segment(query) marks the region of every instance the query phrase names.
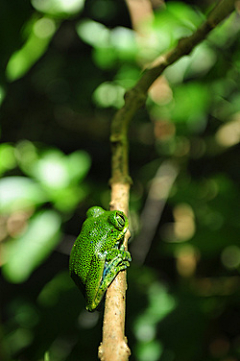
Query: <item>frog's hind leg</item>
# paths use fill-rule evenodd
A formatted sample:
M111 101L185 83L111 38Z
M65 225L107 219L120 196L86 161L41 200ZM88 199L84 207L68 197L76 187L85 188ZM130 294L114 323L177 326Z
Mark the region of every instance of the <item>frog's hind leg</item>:
M88 311L92 311L97 308L103 297L105 292L118 273L123 270L130 266L130 262L131 258L129 252L127 252L127 258L125 253L115 249L107 253L101 255L100 260L93 258L90 272L88 277L89 281L87 281L86 285L87 307ZM97 262L99 266L98 267L94 267L95 262Z
M102 280L101 281L99 289L96 295L95 302L99 304L105 292L114 279L120 271L125 270L128 266L129 268L130 264L128 260L124 260L121 258L117 257L108 262L106 262L104 267Z
M104 270L103 273L103 277L100 286L101 287L104 281L108 283L107 288L116 276L118 272L125 269L130 266L130 264L129 260L124 260L118 257L113 259L109 262L105 262Z
M87 303L86 308L90 312L95 310L100 302L104 294L103 292L103 294L99 296L100 287L104 270L105 260L105 255L101 255L101 256L97 258L96 256L93 257L89 273L87 277L85 288L86 302Z

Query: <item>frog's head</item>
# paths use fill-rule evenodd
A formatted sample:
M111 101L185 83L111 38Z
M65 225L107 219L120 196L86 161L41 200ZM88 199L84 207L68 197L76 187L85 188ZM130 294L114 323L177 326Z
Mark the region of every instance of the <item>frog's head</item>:
M119 232L121 236L125 234L128 228L128 220L124 213L121 211L112 211L109 217L109 221Z

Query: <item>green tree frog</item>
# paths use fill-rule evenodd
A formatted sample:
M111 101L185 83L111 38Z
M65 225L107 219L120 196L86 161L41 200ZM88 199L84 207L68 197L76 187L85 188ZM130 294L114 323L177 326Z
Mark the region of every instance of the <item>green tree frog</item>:
M73 246L70 256L69 268L71 276L76 284L82 291L86 300L86 309L93 312L99 305L108 287L119 272L130 266L131 257L129 252L124 250L123 242L124 236L128 228L128 220L124 213L116 210L112 211L106 211L100 207L94 206L87 211L87 218L84 222L80 233Z

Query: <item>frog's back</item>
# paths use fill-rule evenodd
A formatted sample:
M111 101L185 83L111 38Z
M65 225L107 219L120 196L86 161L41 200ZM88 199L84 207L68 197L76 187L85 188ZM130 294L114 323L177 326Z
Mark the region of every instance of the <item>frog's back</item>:
M75 242L70 255L70 260L69 267L71 275L74 273L80 278L84 285L90 266L91 260L91 259L93 255L94 251L92 247L89 246L89 242L91 242L88 237L88 220L86 220L83 225L82 230Z
M90 268L91 267L91 263L95 255L97 255L100 250L99 247L101 247L107 237L108 233L106 227L106 222L102 217L100 218L96 217L96 220L93 222L91 218L85 220L83 224L81 232L76 240L71 252L70 259L70 273L72 274L73 272L79 276L84 284ZM103 242L98 241L102 239Z
M81 232L76 240L71 252L70 258L70 262L69 267L71 275L74 279L76 274L80 281L84 285L86 281L90 268L97 264L98 262L99 255L107 249L109 248L109 241L111 244L114 237L113 227L108 221L108 211L98 217L91 217L87 218L83 224Z

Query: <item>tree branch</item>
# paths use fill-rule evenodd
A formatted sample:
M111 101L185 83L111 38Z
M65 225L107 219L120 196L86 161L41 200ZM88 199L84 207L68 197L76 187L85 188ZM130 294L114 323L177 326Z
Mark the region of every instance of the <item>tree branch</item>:
M221 0L210 13L206 21L191 36L180 39L176 47L159 58L151 68L145 70L141 78L133 88L126 92L124 106L118 111L113 119L112 124L110 140L112 148L112 177L110 181L112 190L111 195L111 209L123 210L126 215L128 212L128 204L129 192L131 181L128 171L128 149L127 132L129 123L138 110L145 104L148 90L153 83L163 72L166 68L184 56L189 54L196 46L206 38L210 31L214 28L231 13L234 9L235 0ZM126 283L126 271L119 273L108 289L106 296L105 309L103 327L103 341L99 348L99 359L106 361L124 361L128 360L130 353L124 334L125 324L125 295L127 286ZM124 243L126 248L129 235L126 235Z

